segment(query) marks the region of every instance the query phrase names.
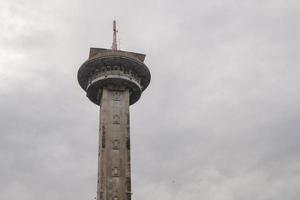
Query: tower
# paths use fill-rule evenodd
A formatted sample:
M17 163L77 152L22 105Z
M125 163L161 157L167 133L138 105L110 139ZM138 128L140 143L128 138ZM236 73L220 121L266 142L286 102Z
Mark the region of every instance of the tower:
M118 50L116 40L117 34L116 23L114 20L113 25L113 38L112 49L94 48L90 49L88 60L83 63L79 69L77 75L78 81L82 89L86 91L86 96L94 103L100 106L100 115L98 161L97 196L97 200L131 200L131 194L130 141L129 106L138 101L142 93L149 85L151 76L148 68L144 63L145 55L143 54Z

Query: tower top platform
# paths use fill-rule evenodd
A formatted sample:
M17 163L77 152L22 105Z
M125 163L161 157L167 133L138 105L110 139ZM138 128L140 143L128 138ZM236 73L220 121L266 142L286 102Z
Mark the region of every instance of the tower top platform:
M130 104L132 104L139 100L142 92L146 89L150 82L151 77L150 72L148 68L144 63L145 55L143 54L125 51L108 49L100 48L91 48L90 51L88 60L82 64L78 71L77 77L80 85L87 93L87 97L93 102L98 105L101 105L100 99L101 101L102 89L104 87L113 88L116 90L129 89L130 93Z

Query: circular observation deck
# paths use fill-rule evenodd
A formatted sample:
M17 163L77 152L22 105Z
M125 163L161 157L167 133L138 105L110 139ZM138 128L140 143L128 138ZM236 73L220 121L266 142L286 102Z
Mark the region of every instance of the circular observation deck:
M88 60L82 64L78 71L77 75L79 84L86 92L88 98L95 104L100 105L101 96L103 87L112 88L118 90L129 89L130 95L130 99L129 103L131 105L138 101L140 97L142 92L146 89L150 82L151 77L150 72L146 65L143 62L146 55L129 52L112 50L108 49L99 49L91 48L90 55Z

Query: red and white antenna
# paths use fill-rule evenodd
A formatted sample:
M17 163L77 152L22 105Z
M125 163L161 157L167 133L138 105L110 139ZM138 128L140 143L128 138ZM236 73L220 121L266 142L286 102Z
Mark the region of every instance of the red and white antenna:
M117 34L118 30L116 28L116 22L114 19L113 24L113 39L112 48L111 46L112 50L117 50Z

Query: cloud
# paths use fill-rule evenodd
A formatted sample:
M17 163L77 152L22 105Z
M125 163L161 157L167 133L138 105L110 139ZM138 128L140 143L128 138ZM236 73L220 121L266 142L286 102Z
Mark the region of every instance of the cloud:
M0 44L0 94L1 120L0 137L0 199L52 199L92 199L96 196L98 107L89 102L76 80L77 69L87 59L89 47L109 47L111 42L111 21L115 18L119 24L120 46L125 50L147 53L146 62L152 74L151 83L138 102L131 107L131 123L133 199L215 199L219 200L244 199L272 200L280 199L295 200L299 198L300 164L299 155L300 84L299 55L299 26L299 3L295 1L208 1L115 1L106 2L100 1L20 1L1 2Z

